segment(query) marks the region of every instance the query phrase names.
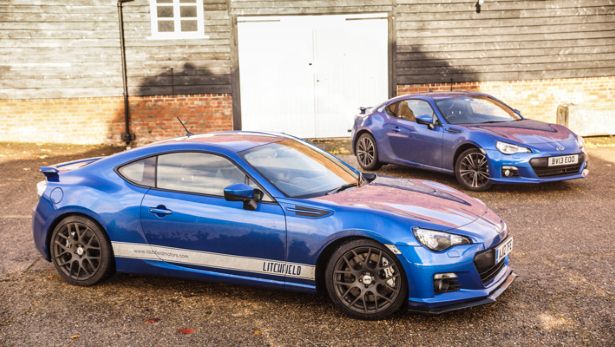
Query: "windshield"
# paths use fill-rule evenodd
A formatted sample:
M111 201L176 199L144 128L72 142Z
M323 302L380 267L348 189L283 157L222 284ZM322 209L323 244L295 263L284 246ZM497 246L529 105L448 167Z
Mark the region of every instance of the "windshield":
M281 141L256 147L248 150L243 154L243 158L271 183L288 197L308 197L319 196L358 184L359 176L338 160L331 156L322 153L306 145L291 139L285 139Z
M511 109L505 105L498 101L487 97L480 97L464 96L462 97L453 97L440 99L436 100L436 104L446 121L451 124L470 124L485 123L506 122L519 120L523 119Z

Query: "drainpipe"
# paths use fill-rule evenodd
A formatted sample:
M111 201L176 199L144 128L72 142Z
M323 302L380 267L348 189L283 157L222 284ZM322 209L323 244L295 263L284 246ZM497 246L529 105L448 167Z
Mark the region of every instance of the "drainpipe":
M129 100L127 82L127 70L126 66L125 45L124 35L123 14L123 3L132 1L134 0L118 0L117 4L118 14L118 20L120 39L121 60L122 72L123 91L124 113L125 132L122 135L122 139L125 143L128 148L134 139L134 135L130 133L130 115Z

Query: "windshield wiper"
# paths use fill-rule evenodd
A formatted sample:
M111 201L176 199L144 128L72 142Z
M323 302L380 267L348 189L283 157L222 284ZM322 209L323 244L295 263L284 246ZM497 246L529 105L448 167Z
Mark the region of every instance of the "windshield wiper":
M348 184L345 184L338 187L327 192L326 195L329 195L337 193L342 191L346 189L358 186L358 184L356 183L352 183Z

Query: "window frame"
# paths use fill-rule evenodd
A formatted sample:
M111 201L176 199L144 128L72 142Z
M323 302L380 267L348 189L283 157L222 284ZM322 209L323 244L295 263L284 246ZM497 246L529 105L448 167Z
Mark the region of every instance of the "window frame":
M224 195L218 195L187 191L162 188L158 187L158 157L162 155L178 153L191 153L208 154L217 156L227 160L238 169L263 192L263 199L258 203L277 203L275 197L271 194L251 175L234 160L228 156L223 154L209 151L199 150L172 150L174 151L169 151L146 155L133 160L128 161L116 166L113 171L126 182L132 185L147 189L150 189L159 191L170 192L202 196L220 198L226 200ZM141 160L147 159L155 156L154 177L154 186L141 185L128 179L119 172L120 168Z
M440 123L440 121L437 114L435 109L429 101L423 99L415 98L411 98L409 99L404 100L407 101L417 101L426 103L428 105L432 112L432 123L434 120L438 123ZM413 112L412 108L410 108ZM416 113L415 116L417 116Z
M276 189L285 197L291 199L299 199L314 198L321 197L323 192L319 192L315 193L320 195L309 194L309 196L304 195L300 196L290 196L280 189L265 175L257 168L252 165L245 159L245 155L249 153L256 148L268 145L277 142L271 142L260 146L249 148L239 152L240 157L253 168L256 172L262 176L265 181ZM361 174L359 170L358 174L352 167L348 165L343 161L335 156L315 146L308 143L303 143L299 141L302 144L307 146L326 157L345 171L346 171L352 175L357 175L358 181ZM288 139L292 141L297 141L292 139Z
M399 116L397 114L401 102L418 101L426 103L430 107L432 111L432 120L435 120L437 125L442 124L438 115L439 108L437 109L428 101L424 99L418 98L409 98L400 100L387 104L382 107L382 111L383 111L388 115L395 118L395 119L402 120L412 123L418 123ZM395 113L391 114L388 109L391 105L395 105Z
M206 38L204 31L204 7L203 0L194 0L196 3L196 17L189 17L190 19L194 18L197 22L197 31L183 32L181 30L181 11L180 11L182 4L179 0L173 0L169 3L158 3L158 0L150 0L150 26L151 30L148 39L160 40L171 39L195 39ZM158 29L158 25L159 19L157 10L159 6L167 6L173 8L173 17L164 20L168 21L172 21L174 30L173 32L160 32ZM194 6L191 4L185 4L184 2L183 6Z

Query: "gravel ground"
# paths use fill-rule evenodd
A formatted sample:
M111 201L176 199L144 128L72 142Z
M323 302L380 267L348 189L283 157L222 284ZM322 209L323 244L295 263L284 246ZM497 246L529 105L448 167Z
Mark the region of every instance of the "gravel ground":
M202 282L119 274L99 286L87 288L74 287L63 283L51 265L39 258L32 241L30 212L36 201L35 183L43 178L37 171L38 166L76 158L113 153L118 148L0 143L0 171L4 177L0 184L0 309L0 346L21 345L195 345L340 345L507 345L615 345L615 244L612 239L615 222L615 181L612 175L615 165L615 141L602 139L589 147L591 173L588 179L540 186L501 186L489 192L471 194L483 200L506 220L515 238L515 249L512 256L513 267L521 276L495 304L434 316L404 312L388 320L375 322L353 320L341 315L325 298L288 292ZM387 165L378 174L431 179L459 188L452 177ZM343 144L333 150L354 164Z

